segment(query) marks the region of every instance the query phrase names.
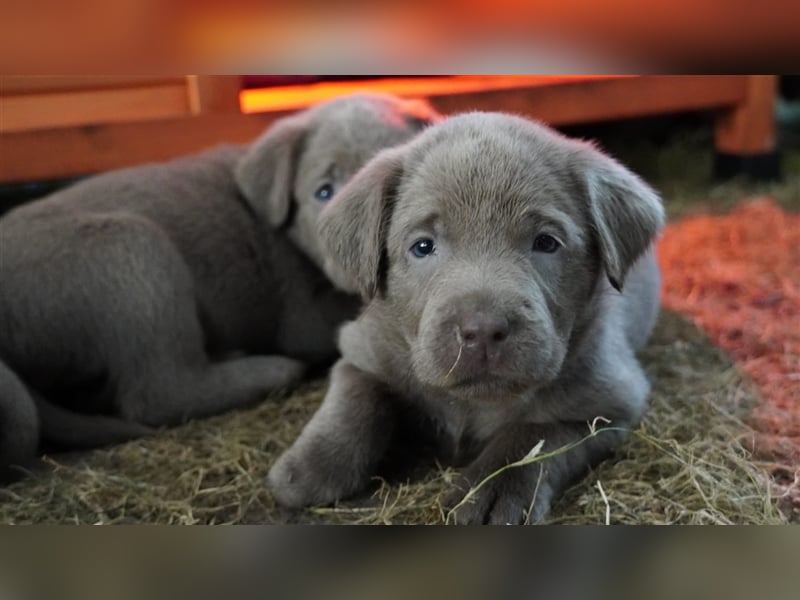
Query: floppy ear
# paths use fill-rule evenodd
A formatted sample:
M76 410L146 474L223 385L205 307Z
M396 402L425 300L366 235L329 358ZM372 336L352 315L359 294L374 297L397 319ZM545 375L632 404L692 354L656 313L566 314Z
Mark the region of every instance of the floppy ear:
M614 288L621 292L627 272L636 260L647 250L664 223L664 210L658 194L639 177L617 162L588 144L584 149L586 162L582 172L588 196L590 214L597 236L601 256L608 279Z
M236 166L235 175L237 185L249 204L263 221L276 229L285 224L290 215L292 188L294 181L297 161L308 126L308 117L303 113L278 120L260 137L253 142Z
M444 119L430 104L427 100L419 99L403 99L401 105L401 109L406 125L414 131L420 131L428 126L438 123Z
M346 279L348 283L346 287L359 292L368 300L378 293L380 281L380 271L394 192L402 174L402 150L394 148L379 153L362 168L321 211L318 226L320 240L326 252L326 271L336 273Z

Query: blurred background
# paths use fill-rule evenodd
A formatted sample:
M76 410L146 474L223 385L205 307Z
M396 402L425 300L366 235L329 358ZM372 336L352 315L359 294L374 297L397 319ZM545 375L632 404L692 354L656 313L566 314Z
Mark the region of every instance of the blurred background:
M621 76L617 75L413 76L250 75L240 76L0 76L0 130L3 158L0 164L0 212L20 201L40 195L74 178L106 170L172 158L224 142L249 142L276 118L319 101L358 90L373 90L429 99L444 114L476 109L509 111L538 119L576 135L594 138L655 183L662 179L666 188L707 185L742 175L752 180L775 180L798 167L795 155L800 117L800 79L796 76Z
M3 3L0 24L0 73L148 73L157 72L360 73L493 73L738 72L791 71L799 56L793 3L785 0L763 0L757 4L744 0L652 0L646 3L635 0L467 0L212 0L32 0Z
M718 529L668 530L567 528L454 530L426 529L392 530L281 528L55 528L24 532L17 529L0 541L0 593L5 600L102 600L179 599L210 600L221 598L287 600L390 600L460 598L466 600L528 600L556 597L571 600L586 598L673 600L677 598L775 599L793 596L793 567L798 547L797 529Z

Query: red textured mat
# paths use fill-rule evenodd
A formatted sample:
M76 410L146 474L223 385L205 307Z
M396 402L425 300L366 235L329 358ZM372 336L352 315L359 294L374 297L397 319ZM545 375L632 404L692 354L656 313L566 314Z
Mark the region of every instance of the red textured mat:
M760 388L764 401L752 414L752 423L759 433L755 442L756 457L785 465L796 474L800 465L800 215L786 212L769 198L743 204L728 215L692 217L667 226L659 248L659 257L664 273L663 303L666 307L688 315L707 332L713 341L727 351Z

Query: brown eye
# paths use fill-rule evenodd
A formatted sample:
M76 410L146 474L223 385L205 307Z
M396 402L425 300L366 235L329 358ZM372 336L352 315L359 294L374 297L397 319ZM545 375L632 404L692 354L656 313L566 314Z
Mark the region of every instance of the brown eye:
M557 239L547 234L540 234L535 239L532 248L534 252L552 253L556 252L561 245Z

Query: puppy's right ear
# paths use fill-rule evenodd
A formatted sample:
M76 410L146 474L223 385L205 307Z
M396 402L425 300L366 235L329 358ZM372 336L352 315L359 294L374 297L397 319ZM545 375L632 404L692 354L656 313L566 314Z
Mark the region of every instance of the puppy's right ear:
M302 113L278 120L259 138L253 142L235 167L235 177L237 185L251 207L263 222L274 228L278 228L285 224L289 217L292 199L292 189L295 179L296 167L304 138L308 129L308 119L307 114Z
M373 298L378 292L380 281L380 271L393 196L403 170L402 149L393 148L380 152L360 170L325 207L320 214L318 229L321 242L325 251L325 270L340 287L349 291L358 291L366 299Z
M639 177L616 161L598 150L591 144L580 143L581 163L581 175L584 181L589 202L589 212L598 241L601 256L608 280L615 289L621 292L627 272L633 264L653 242L664 223L664 209L658 194Z

